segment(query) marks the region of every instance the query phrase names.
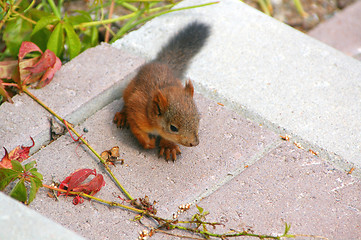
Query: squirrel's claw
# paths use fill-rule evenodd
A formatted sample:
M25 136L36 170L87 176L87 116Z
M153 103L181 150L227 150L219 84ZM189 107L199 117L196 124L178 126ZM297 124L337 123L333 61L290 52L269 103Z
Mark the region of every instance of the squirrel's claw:
M116 123L117 127L120 127L121 128L125 126L128 127L128 124L126 120L126 116L125 111L120 111L122 112L116 112L115 116L114 117L113 122Z
M160 149L159 156L164 156L165 153L165 159L168 161L172 156L172 160L175 161L176 159L176 155L181 154L180 147L172 142L168 141L164 139L161 139L160 144L159 143Z

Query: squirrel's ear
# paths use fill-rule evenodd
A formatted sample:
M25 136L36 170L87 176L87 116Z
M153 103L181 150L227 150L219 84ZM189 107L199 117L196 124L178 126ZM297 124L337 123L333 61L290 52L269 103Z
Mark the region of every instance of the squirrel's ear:
M191 80L188 80L186 83L185 88L185 92L191 96L192 98L194 93L194 88L192 83Z
M153 110L156 115L162 115L166 110L168 106L168 102L166 98L159 89L157 91L153 99Z

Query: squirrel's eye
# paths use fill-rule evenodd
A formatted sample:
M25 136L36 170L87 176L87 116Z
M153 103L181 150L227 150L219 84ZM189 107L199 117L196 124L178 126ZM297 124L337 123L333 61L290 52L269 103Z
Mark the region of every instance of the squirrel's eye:
M170 125L170 130L173 132L178 132L178 128L173 125Z

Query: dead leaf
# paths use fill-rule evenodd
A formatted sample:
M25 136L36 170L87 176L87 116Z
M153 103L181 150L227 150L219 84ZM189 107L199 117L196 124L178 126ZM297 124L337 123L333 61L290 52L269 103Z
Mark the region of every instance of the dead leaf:
M118 157L120 156L119 152L119 148L120 147L116 146L112 148L112 149L104 151L101 153L101 157L104 159L107 164L111 164L111 165L115 166L114 162L120 162L122 166L123 163L124 165L124 159L120 159L119 161Z

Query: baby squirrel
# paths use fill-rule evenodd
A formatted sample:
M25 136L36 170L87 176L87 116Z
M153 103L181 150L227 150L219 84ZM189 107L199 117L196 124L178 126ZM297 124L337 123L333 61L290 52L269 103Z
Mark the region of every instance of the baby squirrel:
M155 148L156 142L154 135L159 135L160 156L165 155L167 162L171 156L174 162L176 159L176 155L181 153L180 149L177 143L188 147L196 146L199 144L198 133L199 121L200 117L193 99L194 89L191 80L188 80L184 87L180 79L181 79L189 64L191 59L196 55L205 43L210 33L210 27L205 24L197 22L192 22L170 39L167 44L163 47L154 60L142 66L139 71L126 88L123 93L124 105L123 109L115 114L114 121L118 127L129 126L132 132L142 146L146 149L150 149Z

